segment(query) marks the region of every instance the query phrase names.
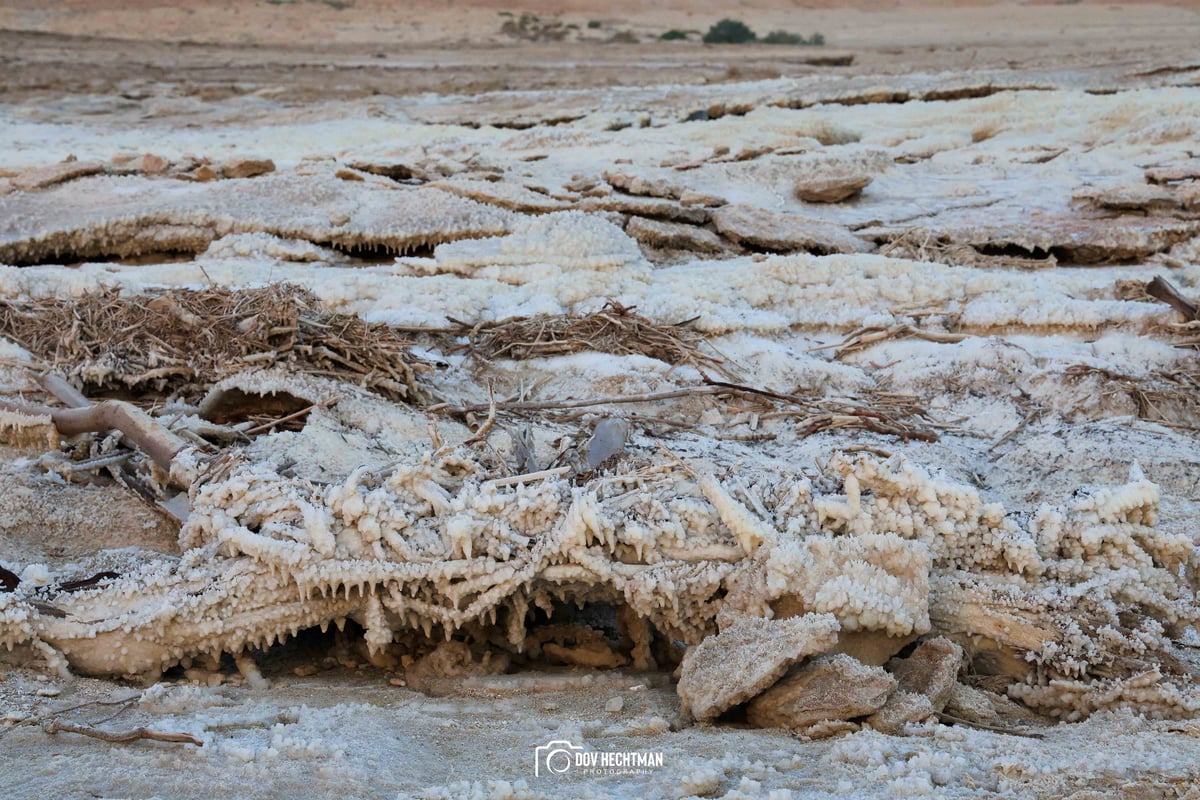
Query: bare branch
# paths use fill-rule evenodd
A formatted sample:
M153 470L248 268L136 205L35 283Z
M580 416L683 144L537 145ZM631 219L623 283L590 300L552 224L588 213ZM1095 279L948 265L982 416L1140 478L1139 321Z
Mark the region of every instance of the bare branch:
M160 424L139 408L123 401L107 400L85 408L74 408L62 409L16 403L0 399L0 409L32 416L48 416L62 436L71 436L87 433L102 433L112 430L118 430L132 441L156 463L165 470L170 470L173 457L187 447L187 442Z
M114 743L126 743L138 740L149 740L176 743L185 743L203 747L203 742L192 734L184 733L160 732L141 727L129 731L117 733L105 731L89 726L70 723L57 720L50 720L42 727L45 732L52 735L61 732L73 733Z
M1185 317L1189 322L1200 319L1200 310L1195 303L1188 300L1172 283L1161 276L1157 276L1146 284L1145 290L1147 294L1171 306Z
M86 408L94 404L91 401L61 376L51 371L38 377L37 380L42 389L62 402L69 408Z

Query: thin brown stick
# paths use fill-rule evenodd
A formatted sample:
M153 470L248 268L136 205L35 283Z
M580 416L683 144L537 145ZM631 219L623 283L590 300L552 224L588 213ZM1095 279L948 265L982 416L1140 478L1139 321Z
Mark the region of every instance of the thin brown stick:
M287 415L281 418L273 420L251 428L241 432L246 436L268 430L277 426L308 414L318 408L329 404L329 401L324 401L309 406Z
M1038 739L1043 739L1044 735L1039 733L1001 727L968 720L943 712L936 712L939 720L967 726L998 733Z
M119 733L104 731L90 726L73 724L55 719L48 722L42 727L45 732L52 735L61 732L73 733L113 743L126 743L139 740L148 740L175 743L185 743L203 747L203 742L193 735L186 733L161 732L141 727L128 731Z

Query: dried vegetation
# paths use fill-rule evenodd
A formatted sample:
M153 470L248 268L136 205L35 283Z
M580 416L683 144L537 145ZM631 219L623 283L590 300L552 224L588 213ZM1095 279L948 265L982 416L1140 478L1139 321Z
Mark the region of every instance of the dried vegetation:
M409 352L410 342L387 326L364 323L359 317L325 311L309 291L297 286L285 284L255 289L176 290L136 296L109 290L76 298L15 301L0 299L0 334L27 349L44 367L54 368L89 390L196 396L223 378L246 369L285 366L307 374L339 378L364 387L396 401L410 401L418 395L417 375L429 367Z
M517 360L564 355L582 351L592 351L624 355L639 354L677 366L684 365L693 367L702 374L710 372L730 378L736 378L726 360L709 347L706 353L704 336L691 328L694 318L670 325L658 324L635 312L635 308L608 301L600 311L583 314L541 315L530 317L515 317L493 322L470 323L454 320L454 334L468 340L454 348L486 361L501 358Z

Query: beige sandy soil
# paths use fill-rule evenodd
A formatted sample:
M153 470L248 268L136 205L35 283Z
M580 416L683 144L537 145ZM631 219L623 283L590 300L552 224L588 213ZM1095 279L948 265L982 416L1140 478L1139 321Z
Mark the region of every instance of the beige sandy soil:
M658 83L703 83L813 74L866 74L1017 67L1068 68L1090 63L1129 64L1151 56L1178 66L1194 61L1200 11L1193 2L1176 5L1086 3L1063 5L987 4L827 4L813 9L780 2L740 4L736 11L716 12L694 3L552 4L551 10L503 3L398 3L361 0L343 11L309 0L277 5L265 2L200 2L168 6L152 2L35 2L18 0L0 6L0 57L7 71L1 90L10 98L66 92L118 92L149 83L181 83L207 99L254 91L286 88L290 100L309 100L385 94L444 93ZM743 19L761 34L774 29L825 34L827 47L720 47L700 45L697 34L725 15ZM500 33L504 10L519 14L528 9L579 27L562 42L526 42ZM671 27L695 31L690 42L660 42L656 37ZM854 55L852 67L812 65L813 58ZM632 30L642 41L635 45L609 42L615 34ZM590 19L601 23L599 30L586 27Z

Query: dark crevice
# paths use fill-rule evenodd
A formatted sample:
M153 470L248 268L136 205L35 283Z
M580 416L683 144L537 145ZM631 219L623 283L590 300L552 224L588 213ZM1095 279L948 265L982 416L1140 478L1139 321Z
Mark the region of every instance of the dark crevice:
M166 250L131 255L110 252L106 253L87 254L68 251L27 259L16 257L0 258L0 263L16 267L59 266L76 266L86 263L109 263L124 266L143 266L172 263L183 263L193 261L201 251L179 250Z

